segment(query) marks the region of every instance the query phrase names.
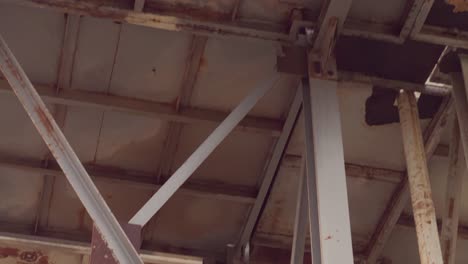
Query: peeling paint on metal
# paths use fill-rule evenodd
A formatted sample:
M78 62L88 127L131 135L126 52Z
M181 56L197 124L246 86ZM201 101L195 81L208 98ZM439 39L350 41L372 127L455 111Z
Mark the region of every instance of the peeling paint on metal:
M17 248L5 247L0 247L0 259L2 259L11 258L16 259L16 264L53 264L53 263L49 261L49 257L42 252L43 251L35 250L23 250L23 251Z

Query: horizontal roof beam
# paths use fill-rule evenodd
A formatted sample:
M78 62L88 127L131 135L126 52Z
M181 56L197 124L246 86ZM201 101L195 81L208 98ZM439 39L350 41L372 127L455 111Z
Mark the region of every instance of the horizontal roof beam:
M130 98L121 96L116 96L80 90L61 90L57 93L54 87L38 84L34 84L37 91L44 101L48 103L70 106L74 106L91 107L107 111L123 112L146 116L160 119L188 124L207 124L212 125L221 122L228 114L220 111L195 108L182 108L179 112L170 104ZM248 116L235 128L239 131L262 133L277 137L280 133L283 125L282 121L269 118L261 117ZM0 80L0 93L15 95L6 80Z
M14 246L31 248L48 249L46 250L54 249L73 254L82 255L91 255L91 245L88 243L69 240L52 238L40 236L18 234L14 233L0 232L0 243L9 245L10 246L14 245ZM156 263L177 264L203 264L203 258L192 256L158 252L145 250L140 250L140 256L145 263L151 263L158 264Z
M195 196L200 197L214 198L241 203L250 204L254 202L256 197L256 191L250 188L238 185L224 184L219 184L202 181L189 181L180 189L185 193ZM102 182L107 182L119 184L123 184L137 188L154 191L158 189L162 185L153 183L153 178L150 173L141 172L102 166L88 165L84 165L89 174L97 183ZM44 168L39 161L20 159L12 157L0 156L0 167L18 169L36 173L39 175L48 175L58 177L65 176L56 162L50 161L48 167Z
M222 23L218 21L202 21L194 17L186 18L191 15L180 11L173 10L174 15L167 15L160 13L143 13L121 8L117 5L103 5L98 1L94 2L69 0L9 0L9 2L22 5L43 8L48 8L67 13L71 13L101 18L105 18L127 23L166 30L175 31L183 31L198 34L221 37L234 37L251 38L261 40L272 41L291 44L296 41L296 36L284 29L284 25L262 25L264 27L242 26L232 23ZM465 48L468 46L468 41L467 32L450 32L450 29L442 28L435 30L424 24L420 32L410 37L411 39L428 43ZM357 23L351 20L347 20L344 26L342 34L348 36L353 36L383 41L398 43L404 43L399 34L394 32L394 28L386 29L380 29L380 26L375 24ZM305 21L297 21L301 26L314 27L315 22Z

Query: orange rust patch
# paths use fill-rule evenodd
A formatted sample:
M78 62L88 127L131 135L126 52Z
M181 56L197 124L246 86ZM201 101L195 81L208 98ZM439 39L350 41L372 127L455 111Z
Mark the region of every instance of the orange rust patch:
M456 13L463 12L467 12L468 10L468 0L446 0L446 3L450 5L454 6L453 12Z
M207 66L207 61L205 57L203 55L200 59L199 69Z
M48 256L43 256L38 260L37 264L49 264L49 260Z
M49 135L53 133L53 128L52 124L49 119L48 119L46 114L40 107L36 107L35 110L38 115L41 122L45 127Z
M2 247L0 249L0 259L10 257L17 257L19 254L19 249L16 248Z

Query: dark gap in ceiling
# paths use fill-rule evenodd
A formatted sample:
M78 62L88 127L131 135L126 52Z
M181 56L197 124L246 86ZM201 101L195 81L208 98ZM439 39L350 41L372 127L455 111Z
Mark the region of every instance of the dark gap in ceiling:
M461 12L453 13L454 6L447 3L443 0L436 0L434 3L432 8L426 20L426 24L436 26L452 28L456 28L462 30L468 30L468 12Z
M341 36L336 45L336 53L338 69L346 71L361 72L373 76L390 79L419 83L424 83L430 74L440 55L444 47L442 46L412 41L408 41L403 45L351 37Z
M372 94L366 101L365 116L366 123L371 126L375 126L395 123L399 122L399 118L398 109L395 103L398 93L397 91L378 87L374 87ZM418 101L418 107L420 119L426 119L434 117L443 99L443 97L424 94L422 94Z

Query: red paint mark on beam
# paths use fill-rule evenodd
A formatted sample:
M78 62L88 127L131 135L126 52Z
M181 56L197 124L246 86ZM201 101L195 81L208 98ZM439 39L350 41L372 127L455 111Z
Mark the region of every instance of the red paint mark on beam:
M0 259L4 258L13 257L18 257L20 250L16 248L5 247L1 247L0 250Z

